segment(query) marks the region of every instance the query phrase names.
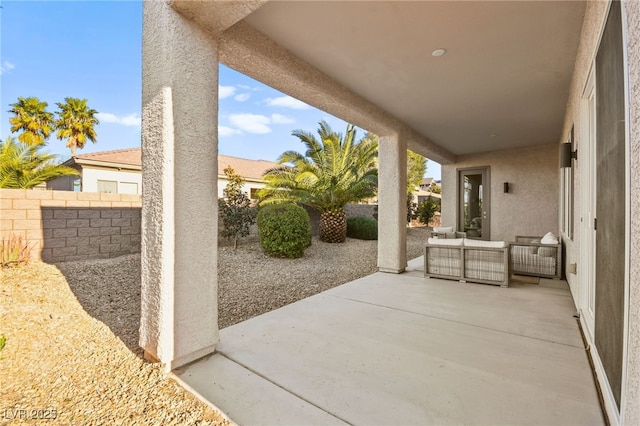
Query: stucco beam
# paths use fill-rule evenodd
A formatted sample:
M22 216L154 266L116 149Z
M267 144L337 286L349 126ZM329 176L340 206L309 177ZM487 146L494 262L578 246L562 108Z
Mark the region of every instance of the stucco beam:
M204 30L215 37L227 29L243 19L268 1L268 0L173 0L169 2L173 8L187 19L196 23Z
M295 98L338 117L348 122L381 136L400 134L405 135L409 148L424 155L437 162L447 164L455 161L455 156L442 147L416 132L398 119L336 81L281 46L245 22L239 22L221 35L219 45L220 62Z

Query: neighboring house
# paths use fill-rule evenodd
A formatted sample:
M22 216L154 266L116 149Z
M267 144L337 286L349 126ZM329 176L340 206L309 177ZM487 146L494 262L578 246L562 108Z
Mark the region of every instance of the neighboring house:
M278 163L262 160L254 160L222 155L218 155L218 197L222 197L224 189L228 182L224 173L224 169L229 165L234 169L235 173L241 176L245 179L244 190L250 197L253 201L257 199L257 191L265 187L265 182L262 177L266 171L279 165Z
M439 201L441 200L441 194L433 192L433 188L441 185L433 178L423 178L422 182L419 186L419 189L413 193L414 202L416 202L419 204L428 199L433 199Z
M423 179L420 185L420 190L425 191L429 191L432 185L435 184L435 179L433 178L423 178Z
M441 201L441 194L439 194L428 191L418 190L414 195L418 204L420 204L424 201L428 199L432 199L437 201Z
M65 176L47 182L47 189L83 192L117 193L124 194L141 194L142 190L141 161L141 152L140 148L125 149L76 155L62 164L80 171L80 176Z
M65 176L47 182L47 189L88 192L99 192L129 194L142 194L142 164L140 147L77 155L62 163L77 170L82 174L78 176ZM244 191L253 199L257 199L257 191L265 186L262 177L265 171L278 165L278 163L261 160L253 160L222 155L218 155L218 196L221 197L227 181L223 170L230 165L237 173L245 179Z

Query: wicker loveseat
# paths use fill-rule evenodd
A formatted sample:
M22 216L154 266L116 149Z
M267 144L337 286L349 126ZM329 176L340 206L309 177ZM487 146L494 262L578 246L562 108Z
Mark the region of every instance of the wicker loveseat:
M515 242L510 243L510 266L513 274L561 279L562 269L562 247L560 242L556 240L555 244L546 244L541 242L543 237L527 236L516 236Z
M463 232L457 232L453 231L453 227L435 227L431 232L431 237L434 238L452 239L453 238L465 238L467 233Z
M497 285L508 287L510 274L509 270L508 245L503 241L485 241L462 238L449 239L429 238L425 247L424 266L424 274L428 277L451 279L467 282L473 282Z

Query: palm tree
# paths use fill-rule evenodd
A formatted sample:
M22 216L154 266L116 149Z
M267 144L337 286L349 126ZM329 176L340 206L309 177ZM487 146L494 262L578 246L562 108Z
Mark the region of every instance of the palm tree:
M353 125L347 125L346 136L334 132L325 121L320 121L318 133L320 140L318 141L313 134L299 130L292 132L307 148L304 155L294 151L288 151L282 154L279 159L280 166L268 170L264 176L267 186L260 193L264 204L291 201L315 208L321 213L320 226L320 240L327 242L344 242L346 238L346 215L343 207L348 203L359 201L374 196L377 188L377 169L374 162L377 157L377 143L367 137L355 143L356 132Z
M46 110L48 104L35 97L28 97L26 98L18 97L18 102L9 105L13 107L8 111L16 116L10 118L11 132L23 131L17 138L22 142L30 146L38 146L43 145L53 129L53 114Z
M94 116L98 113L96 110L88 108L86 99L71 98L67 97L64 103L58 103L56 104L60 110L56 112L58 117L55 123L56 129L58 129L57 138L61 140L67 139L66 147L70 148L72 158L76 155L76 148L83 148L87 140L89 140L94 143L97 141L97 135L94 126L99 124L99 120Z
M79 172L72 168L60 165L55 163L55 155L44 152L38 152L38 147L28 145L19 141L17 143L13 138L7 137L0 147L0 188L27 189L32 188L37 185L57 177L69 175L79 175Z

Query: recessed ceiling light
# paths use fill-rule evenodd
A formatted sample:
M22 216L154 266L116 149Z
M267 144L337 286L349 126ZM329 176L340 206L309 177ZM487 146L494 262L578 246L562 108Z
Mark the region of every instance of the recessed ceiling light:
M432 52L432 56L437 57L443 56L446 52L446 50L441 48L440 48L438 49L437 49Z

